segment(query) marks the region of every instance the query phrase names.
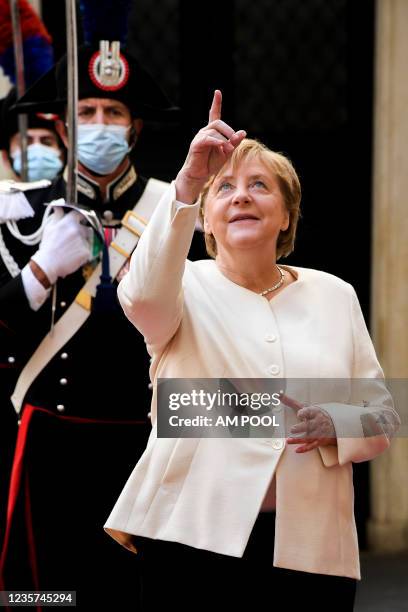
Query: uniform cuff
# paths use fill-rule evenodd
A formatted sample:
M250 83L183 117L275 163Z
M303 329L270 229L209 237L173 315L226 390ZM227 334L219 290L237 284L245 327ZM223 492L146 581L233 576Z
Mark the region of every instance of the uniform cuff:
M37 279L34 275L28 263L22 270L21 274L23 286L30 306L32 310L37 311L41 307L48 297L50 293L51 289L45 289L41 283Z

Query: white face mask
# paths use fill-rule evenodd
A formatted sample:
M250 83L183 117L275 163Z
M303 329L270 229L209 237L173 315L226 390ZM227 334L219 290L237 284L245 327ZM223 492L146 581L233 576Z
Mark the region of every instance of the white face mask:
M78 158L81 163L93 172L103 175L111 174L119 165L131 149L129 145L127 136L131 126L96 124L80 124L78 127Z
M52 147L37 143L39 144L32 144L27 147L28 181L34 181L44 179L53 180L62 169L63 164L59 156L59 151ZM13 169L20 176L22 167L22 160L21 149L17 148L11 155L13 162Z

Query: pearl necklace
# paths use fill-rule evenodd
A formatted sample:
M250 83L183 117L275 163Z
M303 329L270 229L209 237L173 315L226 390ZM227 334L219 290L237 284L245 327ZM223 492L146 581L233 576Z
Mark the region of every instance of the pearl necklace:
M258 294L261 296L265 296L267 294L276 290L283 284L284 280L285 273L284 272L277 264L276 267L278 270L280 274L280 279L276 284Z

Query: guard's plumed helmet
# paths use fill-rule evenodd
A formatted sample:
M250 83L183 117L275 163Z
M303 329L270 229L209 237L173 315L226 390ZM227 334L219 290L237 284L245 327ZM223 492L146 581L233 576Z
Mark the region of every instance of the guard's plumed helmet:
M11 137L15 135L19 130L18 121L18 116L14 109L17 97L16 90L14 86L9 92L6 97L0 100L0 149L9 150L9 145ZM56 133L58 142L62 148L64 146L56 131L55 125L55 121L58 117L53 114L48 114L36 112L32 112L27 115L28 128L44 128L52 131Z
M149 73L145 70L135 58L125 51L121 50L119 41L100 41L98 45L81 45L78 50L78 91L79 99L88 98L110 98L121 101L128 107L132 115L148 119L163 120L169 117L174 117L178 110L171 103L165 94ZM65 55L57 64L40 79L18 100L16 107L19 112L61 112L66 104L67 94L67 61Z

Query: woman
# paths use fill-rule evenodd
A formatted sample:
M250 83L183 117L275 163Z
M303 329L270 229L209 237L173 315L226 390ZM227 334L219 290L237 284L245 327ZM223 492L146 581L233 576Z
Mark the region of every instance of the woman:
M126 314L144 336L152 360L151 377L153 383L152 430L147 447L105 525L106 531L130 550L137 551L145 572L144 609L164 604L188 610L195 602L186 599L187 587L194 587L198 602L216 609L292 602L314 610L326 609L329 601L331 610L353 610L356 579L360 579L357 538L353 512L352 462L371 459L389 447L389 437L400 421L381 382L383 377L353 288L342 280L320 271L277 265L275 260L293 249L300 199L299 181L290 161L236 132L221 120L221 92L215 92L208 123L193 139L185 164L160 204L141 239L129 271L119 285L118 296ZM324 401L305 406L287 393L282 399L292 414L284 427L291 426L289 436L261 439L157 438L157 378L269 378L319 378L370 379L361 396L352 388L345 402ZM216 260L186 261L200 203L207 245ZM369 424L377 435L367 434ZM377 425L379 414L385 426Z

